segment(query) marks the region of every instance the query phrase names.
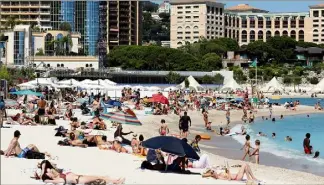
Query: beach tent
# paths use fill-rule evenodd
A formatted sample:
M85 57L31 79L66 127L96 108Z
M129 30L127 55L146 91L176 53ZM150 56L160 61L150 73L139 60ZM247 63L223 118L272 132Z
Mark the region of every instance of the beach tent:
M265 86L265 87L261 89L262 91L267 92L273 92L278 91L283 92L284 90L284 86L281 84L280 84L276 78L277 77L273 77Z
M174 91L178 90L178 88L173 86L171 86L164 89L165 92Z
M118 84L108 79L106 79L104 80L106 84L113 85L114 85Z
M50 78L35 78L37 79L27 82L28 83L32 85L39 86L52 86L53 84L53 83Z
M190 76L187 78L189 82L189 89L192 89L198 91L202 91L205 89L192 77L194 76ZM177 88L184 89L186 89L185 85L185 81L182 82L182 83L177 86Z
M219 90L224 91L231 91L242 90L242 87L232 78L231 80L227 81L227 83Z
M156 86L153 86L146 88L150 91L157 91L162 90L158 87Z
M80 82L82 85L88 84L91 85L89 84L93 85L97 85L99 83L97 82L98 83L91 81L93 80L87 79L84 80Z
M324 77L320 82L311 89L311 92L324 92Z
M74 87L80 86L82 84L80 82L74 79L67 79L69 80L64 80L57 82L57 84L62 85L66 85Z
M32 89L38 87L34 85L29 82L26 82L18 85L20 87Z

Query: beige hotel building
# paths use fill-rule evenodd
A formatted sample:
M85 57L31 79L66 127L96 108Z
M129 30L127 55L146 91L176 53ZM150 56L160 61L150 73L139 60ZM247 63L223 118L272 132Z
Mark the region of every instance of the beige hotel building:
M171 2L171 31L170 29L171 48L177 48L188 42L193 43L198 42L199 38L203 37L207 39L212 39L222 37L232 38L238 41L239 45L245 45L251 42L258 40L266 41L268 37L279 36L288 36L298 41L313 42L319 44L324 43L324 4L309 6L309 12L278 13L274 13L252 7L247 4L242 4L224 9L224 4L209 0L175 0Z

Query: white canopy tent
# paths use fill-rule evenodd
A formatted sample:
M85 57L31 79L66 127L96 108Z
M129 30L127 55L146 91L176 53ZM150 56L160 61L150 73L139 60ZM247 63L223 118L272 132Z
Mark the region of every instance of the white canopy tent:
M277 77L273 77L265 86L265 87L261 89L262 91L267 92L273 92L278 91L283 92L284 90L284 86L281 84L280 84L276 78Z
M242 90L242 88L233 78L229 80L228 80L224 86L219 90L223 91L231 91Z
M189 89L194 89L192 90L201 91L205 89L192 77L194 76L190 76L187 78L189 82ZM182 82L182 83L177 86L177 88L184 89L186 89L185 85L185 81Z
M38 87L34 85L29 82L24 82L26 83L23 83L16 86L28 89L32 89Z
M114 85L118 84L108 79L106 79L104 80L106 84L113 85Z
M160 91L162 89L156 86L152 86L147 88L149 92L150 91Z
M178 88L174 86L171 86L164 89L165 92L174 91L178 90Z
M72 87L70 86L75 87L79 86L82 84L80 82L74 79L67 79L69 80L64 80L57 82L58 83L56 84L69 86Z
M324 92L324 77L320 82L311 89L311 92Z

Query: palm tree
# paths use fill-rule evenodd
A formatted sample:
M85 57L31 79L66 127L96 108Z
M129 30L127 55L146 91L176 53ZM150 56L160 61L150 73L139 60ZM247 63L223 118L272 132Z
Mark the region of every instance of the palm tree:
M55 46L55 55L65 55L69 53L70 49L72 46L73 45L71 37L67 36L64 36L64 37L57 40L53 41L53 43Z
M12 29L16 26L14 25L17 25L21 23L21 21L17 20L17 17L15 16L10 16L6 23L5 22L5 26L9 26L11 30Z

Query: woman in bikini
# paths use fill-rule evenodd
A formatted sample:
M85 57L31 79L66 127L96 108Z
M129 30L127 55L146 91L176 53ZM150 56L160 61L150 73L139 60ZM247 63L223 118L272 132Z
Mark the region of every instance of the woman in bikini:
M246 156L250 156L250 149L252 148L250 142L250 136L248 135L246 135L246 141L242 149L240 150L244 149L244 155L242 159L244 162L246 157Z
M203 117L205 124L206 129L207 128L208 122L208 112L204 109L202 111Z
M81 175L75 174L71 172L64 173L62 172L58 172L58 170L50 163L45 161L42 165L42 162L40 165L42 169L42 172L40 176L42 180L46 183L50 183L57 184L61 183L68 184L84 184L94 182L100 182L100 184L110 184L108 183L116 184L120 184L124 183L125 179L125 178L116 179L112 179L108 177L104 176L99 176ZM39 177L37 174L36 178Z
M212 177L216 179L227 180L229 180L242 181L245 174L248 180L250 180L258 181L258 180L253 174L251 170L249 165L247 164L242 165L242 166L237 174L231 174L229 169L227 169L226 167L225 172L219 173L214 172L216 171L210 170L203 174L203 177Z

